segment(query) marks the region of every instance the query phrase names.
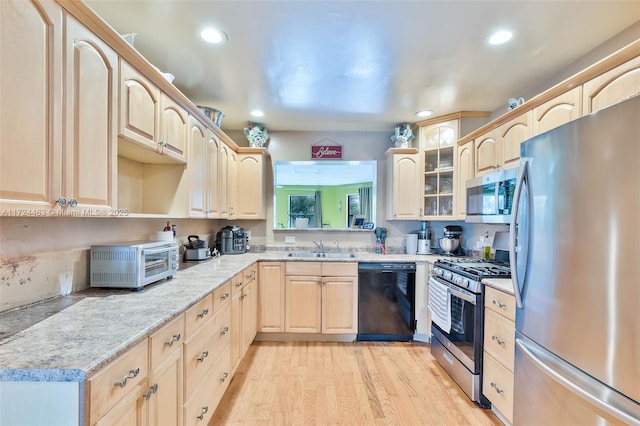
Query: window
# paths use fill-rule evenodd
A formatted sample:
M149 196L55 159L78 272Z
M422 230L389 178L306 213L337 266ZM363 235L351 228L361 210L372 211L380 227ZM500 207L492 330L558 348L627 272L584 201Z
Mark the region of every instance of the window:
M351 227L354 214L355 215L360 215L361 213L360 198L359 194L348 194L347 197L347 220L346 227L349 228Z
M309 220L308 227L313 228L317 227L315 215L316 208L314 195L290 195L289 200L289 228L295 228L297 218L308 218Z

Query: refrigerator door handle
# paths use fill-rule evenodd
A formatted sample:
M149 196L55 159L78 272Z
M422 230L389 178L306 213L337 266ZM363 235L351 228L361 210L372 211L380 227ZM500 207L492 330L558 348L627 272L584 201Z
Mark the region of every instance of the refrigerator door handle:
M640 406L621 394L615 391L573 366L553 355L548 354L536 348L524 340L516 338L516 346L532 363L558 383L576 395L584 399L591 405L596 407L619 420L630 425L640 425Z
M519 243L517 222L520 208L520 200L523 188L528 182L528 174L529 164L527 160L523 159L519 171L516 183L510 226L510 242L509 247L510 253L509 255L511 260L510 265L516 303L518 308L523 308L522 285L517 274L519 258L518 255L521 250ZM525 275L522 279L523 283L526 276L526 268ZM529 239L527 237L527 245ZM529 207L529 202L526 207ZM524 259L525 263L528 260Z

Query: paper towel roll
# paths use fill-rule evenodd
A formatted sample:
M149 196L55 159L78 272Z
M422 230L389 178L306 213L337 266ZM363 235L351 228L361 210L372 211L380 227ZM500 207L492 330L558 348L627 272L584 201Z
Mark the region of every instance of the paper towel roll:
M417 251L418 238L418 234L407 234L406 236L405 249L405 253L415 255Z

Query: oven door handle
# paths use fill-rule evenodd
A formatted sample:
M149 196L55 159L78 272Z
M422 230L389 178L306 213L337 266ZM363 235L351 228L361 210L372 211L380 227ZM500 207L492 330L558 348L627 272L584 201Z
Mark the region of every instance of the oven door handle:
M455 296L468 302L474 305L476 304L476 299L475 295L467 294L459 290L454 288L447 283L432 276L429 281L433 280L438 283L445 285L450 293Z
M144 249L142 252L143 255L158 254L171 252L174 249L171 247L167 247L169 248L149 249Z

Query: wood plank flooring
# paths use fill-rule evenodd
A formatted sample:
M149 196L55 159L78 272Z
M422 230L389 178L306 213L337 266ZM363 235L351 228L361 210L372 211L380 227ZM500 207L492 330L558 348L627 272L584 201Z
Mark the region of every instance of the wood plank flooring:
M210 425L454 425L503 425L490 410L479 408L473 404L430 355L430 345L419 343L359 342L351 343L302 342L254 342L249 349L211 420Z

